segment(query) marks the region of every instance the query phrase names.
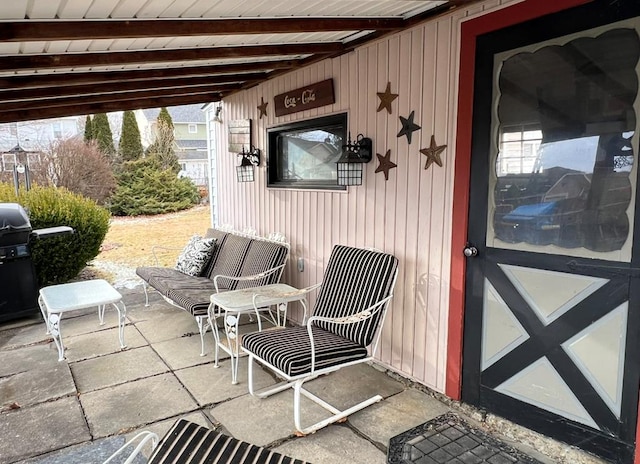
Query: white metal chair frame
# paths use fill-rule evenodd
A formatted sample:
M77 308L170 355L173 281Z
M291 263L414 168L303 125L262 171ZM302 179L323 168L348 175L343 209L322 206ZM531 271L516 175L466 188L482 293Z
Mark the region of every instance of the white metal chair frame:
M376 395L344 410L340 410L307 390L303 388L303 384L320 376L334 372L344 367L373 361L381 335L381 330L387 313L386 309L394 294L390 294L389 296L354 315L338 318L311 316L306 323L307 332L310 340L311 352L311 368L309 372L291 376L287 374L243 347L242 350L249 356L248 365L248 388L251 395L261 398L265 398L290 388L294 389L294 423L297 431L296 435L302 436L313 433L329 424L343 420L348 416L383 399L382 395ZM315 351L312 327L314 322L327 322L340 325L360 323L372 317L381 310L383 312L377 327L369 356L361 359L321 369L315 370ZM302 427L300 401L301 395L303 395L330 412L332 416L307 427ZM258 362L271 370L285 380L273 387L256 392L253 383L253 361ZM394 288L397 277L397 269L391 288ZM309 289L318 288L319 284Z
M114 461L114 459L124 453L124 451L133 446L134 442L140 440L140 442L133 450L123 464L131 464L147 443L151 441L151 450L155 449L159 442L159 438L156 433L149 431L142 431L129 440L120 448L106 460L103 464L108 464Z

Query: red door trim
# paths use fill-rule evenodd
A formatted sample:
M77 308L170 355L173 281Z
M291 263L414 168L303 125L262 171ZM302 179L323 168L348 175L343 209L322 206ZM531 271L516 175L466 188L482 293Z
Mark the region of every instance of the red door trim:
M461 25L461 40L456 145L452 221L451 262L446 380L445 394L451 398L459 400L461 396L463 331L464 318L465 260L462 251L466 243L468 223L473 100L473 92L476 38L480 35L549 14L590 2L592 0L556 0L552 1L525 0L525 1L465 22Z

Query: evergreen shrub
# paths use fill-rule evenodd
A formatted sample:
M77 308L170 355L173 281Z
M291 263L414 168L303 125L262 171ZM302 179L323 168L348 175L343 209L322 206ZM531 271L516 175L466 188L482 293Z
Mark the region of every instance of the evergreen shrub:
M18 198L12 184L0 183L0 202L19 203L27 210L32 228L37 229L59 226L70 226L75 230L75 234L49 238L34 241L31 250L37 276L41 287L54 284L64 283L76 277L89 261L97 256L108 229L110 216L107 210L91 200L62 188L34 186L28 191L20 191Z
M171 169L162 169L162 163L157 156L148 156L139 160L124 163L121 171L118 175L118 186L111 198L111 212L115 215L129 216L144 215L153 215L179 211L189 208L198 203L200 198L197 188L189 178L178 178L175 171Z

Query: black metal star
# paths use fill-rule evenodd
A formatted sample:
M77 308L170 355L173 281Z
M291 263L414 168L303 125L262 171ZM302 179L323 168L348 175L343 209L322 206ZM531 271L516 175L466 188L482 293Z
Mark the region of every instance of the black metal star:
M377 95L380 99L380 103L376 111L379 112L383 109L387 109L388 113L391 114L392 112L391 104L399 95L391 93L390 82L388 82L386 88L384 92L377 92Z
M406 135L409 144L411 144L412 138L412 133L422 128L413 122L414 116L415 111L412 111L407 119L400 116L399 118L402 124L402 128L396 137L401 137L402 135Z
M389 170L398 166L390 160L391 150L387 150L386 154L384 156L376 153L379 163L378 167L376 169L374 173L383 172L386 180L388 182Z
M443 164L440 154L446 149L447 145L438 146L435 141L434 135L432 134L429 147L424 149L418 150L423 154L427 156L427 160L424 169L428 169L433 163L435 163L442 168Z
M259 111L259 119L261 119L263 115L264 116L266 117L267 115L267 108L268 102L265 102L262 96L261 98L261 104L257 106L257 108Z

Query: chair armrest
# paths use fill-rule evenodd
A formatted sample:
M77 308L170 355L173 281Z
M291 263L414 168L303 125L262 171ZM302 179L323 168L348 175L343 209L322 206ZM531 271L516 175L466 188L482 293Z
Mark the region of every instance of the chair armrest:
M355 314L348 316L336 318L332 318L317 316L311 316L308 321L307 326L316 321L340 324L351 324L363 321L371 317L380 310L383 305L392 299L393 295L391 295L379 301L373 305Z
M155 449L159 441L159 437L156 433L149 431L143 431L134 436L133 438L128 441L105 461L103 464L107 464L111 462L123 452L124 450L133 445L135 441L140 439L140 442L131 453L124 463L125 464L131 464L133 461L147 443L147 442L151 441L151 450Z
M181 250L184 248L176 247L170 247L158 245L154 245L151 249L154 259L156 267L157 266L159 266L159 259L157 254L156 251L161 250L170 250L174 251L177 250Z
M286 263L281 265L260 273L254 275L238 277L234 276L218 275L214 276L213 280L216 291L219 294L218 279L225 279L237 281L245 281L258 280L262 278L266 277L284 268Z
M312 323L317 321L320 322L325 322L343 325L358 323L370 318L375 314L380 311L381 308L393 298L393 294L375 303L369 307L355 314L348 316L336 318L323 317L319 316L311 316L307 322L307 332L310 340L311 352L311 373L315 372L315 348L312 330Z

